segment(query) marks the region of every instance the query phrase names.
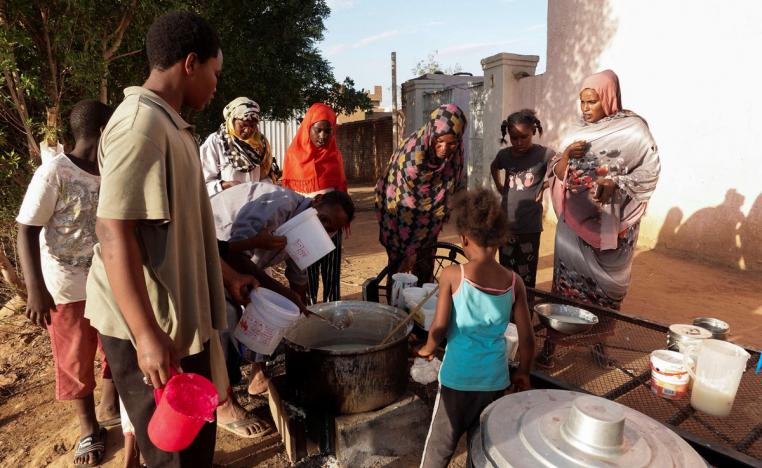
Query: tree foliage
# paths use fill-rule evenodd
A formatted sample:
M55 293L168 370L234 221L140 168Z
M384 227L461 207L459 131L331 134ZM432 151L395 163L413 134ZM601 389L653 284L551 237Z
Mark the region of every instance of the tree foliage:
M39 140L56 134L68 143L66 123L70 108L81 99L94 98L115 106L121 101L123 88L143 83L148 74L143 38L155 17L172 10L192 10L207 18L219 32L223 51L223 73L215 99L204 113L186 116L203 135L219 127L223 105L238 96L247 96L259 102L265 116L283 119L298 113L314 102L322 101L332 105L337 112L351 113L358 109L368 110L373 107L365 91L356 89L350 77L338 83L329 64L315 46L323 37L325 19L330 12L324 0L263 0L244 2L225 0L0 0L0 197L4 202L0 211L0 260L6 259L2 252L13 245L14 218L26 185L40 157ZM52 127L48 125L48 109L56 109L59 118ZM5 262L0 262L0 271L5 272Z
M199 14L210 19L220 34L223 46L223 73L214 102L200 117L199 127L208 130L219 125L222 107L237 96L247 96L257 101L266 115L276 119L285 119L316 102L326 102L338 112L351 113L358 109L370 110L372 106L365 90L357 90L349 77L338 83L329 64L320 54L316 44L323 38L324 20L330 12L324 1L282 0L247 2L245 12L240 8L231 8L228 2L209 2L199 9Z
M260 104L265 115L275 118L288 118L319 99L333 105L338 112L351 112L357 109L371 109L371 103L363 90L357 90L349 77L339 83L334 77L331 66L320 54L316 46L323 36L325 19L330 12L324 0L264 0L255 2L160 0L0 0L0 64L4 73L0 77L0 136L6 143L0 150L0 155L12 151L38 158L37 142L48 132L46 114L47 108L57 108L61 116L66 117L72 105L82 98L98 98L113 105L121 101L123 87L141 84L148 73L144 49L144 37L152 21L162 13L175 9L193 10L205 17L217 28L221 37L224 57L223 74L215 99L205 112L190 117L203 133L218 127L224 105L237 96L249 96ZM65 130L65 118L58 120L57 131Z
M438 51L433 51L427 55L427 57L418 61L416 65L411 71L415 76L421 76L425 74L442 73L449 75L462 72L462 67L459 63L443 68L439 62L437 57L438 55Z

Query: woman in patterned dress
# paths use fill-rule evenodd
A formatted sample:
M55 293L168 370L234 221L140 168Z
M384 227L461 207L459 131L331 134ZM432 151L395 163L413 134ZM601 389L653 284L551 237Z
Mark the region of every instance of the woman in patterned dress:
M376 187L376 207L380 228L379 242L387 249L389 276L399 271L412 271L422 283L432 280L434 245L449 214L448 200L462 184L463 156L463 137L467 121L462 110L454 104L445 104L432 111L429 121L416 132L410 135L392 155L386 173L379 181Z

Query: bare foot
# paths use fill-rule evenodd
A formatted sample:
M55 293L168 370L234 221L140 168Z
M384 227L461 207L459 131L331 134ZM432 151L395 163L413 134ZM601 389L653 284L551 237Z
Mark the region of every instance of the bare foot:
M112 379L102 379L102 385L101 400L96 409L97 420L104 426L110 426L118 424L120 416L119 409L118 396Z
M124 449L123 468L140 468L140 452L136 442L136 439L134 433L124 433Z
M240 406L231 394L228 400L217 408L217 417L218 427L229 431L241 437L248 438L256 437L270 432L271 428L270 423L255 416L247 413L245 409Z
M252 378L250 383L248 387L248 393L251 395L258 395L268 391L268 387L269 379L265 375L262 368L263 367L262 363L252 363Z

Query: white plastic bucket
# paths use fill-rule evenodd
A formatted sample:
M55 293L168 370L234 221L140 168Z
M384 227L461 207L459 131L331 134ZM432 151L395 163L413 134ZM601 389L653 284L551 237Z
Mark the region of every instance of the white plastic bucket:
M295 262L300 269L304 270L325 256L336 248L330 237L322 225L314 208L309 208L295 216L279 227L274 231L274 235L287 237L287 243L285 249L288 254Z
M427 331L429 330L434 319L436 312L436 307L430 308L425 306L422 310L424 316L423 325L423 329ZM428 306L428 301L427 304Z
M433 321L436 310L436 305L438 299L436 293L426 301L423 306L413 319L425 330L429 329ZM419 304L430 291L428 291L421 287L409 287L402 290L403 302L400 306L404 306L410 312Z
M437 288L438 287L438 283L425 283L421 285L421 288L427 293Z
M654 350L650 356L651 380L651 389L654 394L667 399L676 400L684 397L688 393L690 378L686 364L691 362L682 353L666 350Z
M403 290L410 287L415 286L418 280L417 276L409 273L397 273L392 276L392 294L390 304L394 307L404 307L405 305L404 299L402 293Z
M252 351L266 355L272 354L280 342L286 329L299 318L300 313L298 306L283 296L265 288L260 287L252 291L250 295L251 302L246 306L245 310L234 331L234 337Z

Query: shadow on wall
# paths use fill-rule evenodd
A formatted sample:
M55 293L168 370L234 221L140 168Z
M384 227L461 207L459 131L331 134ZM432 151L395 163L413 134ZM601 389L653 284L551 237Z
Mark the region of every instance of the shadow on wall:
M577 119L579 114L577 102L581 83L585 77L599 70L598 60L616 34L618 27L608 0L572 0L548 3L548 35L547 66L545 74L540 76L543 81L536 87L530 82L528 87L520 86L521 93L528 92L535 95L535 103L527 103L522 107L533 106L538 110L540 120L548 124L546 128L549 138L548 144L559 144L566 134L570 125ZM626 97L626 82L622 93ZM525 100L519 96L519 101ZM560 151L564 148L554 148Z
M659 233L656 248L666 251L677 251L695 256L699 255L739 269L762 271L762 193L757 197L747 217L740 210L746 198L734 189L726 191L725 200L720 205L699 209L683 223L683 211L677 207L669 209Z

